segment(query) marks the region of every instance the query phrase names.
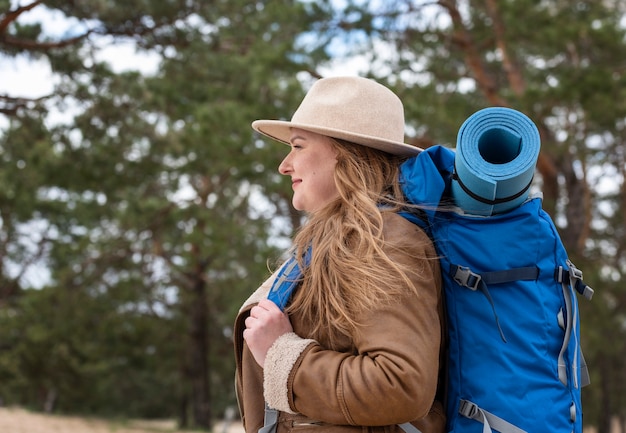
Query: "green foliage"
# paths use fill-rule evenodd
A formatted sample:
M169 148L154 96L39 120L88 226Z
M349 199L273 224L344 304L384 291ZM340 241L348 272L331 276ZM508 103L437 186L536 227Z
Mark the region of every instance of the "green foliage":
M48 287L40 290L29 290L9 309L3 309L0 319L3 328L13 332L3 334L0 355L0 376L3 380L2 397L5 403L22 405L40 409L45 406L47 398L55 400L57 410L112 415L124 414L147 417L174 415L169 403L159 398L155 392L173 388L176 380L175 367L171 359L175 359L176 348L174 334L168 336L162 329L168 325L168 320L132 310L122 296L114 298L111 294L89 295L75 288Z
M507 105L525 112L537 123L542 135L542 152L537 187L543 187L545 207L553 214L570 253L598 293L592 303L581 302L584 345L594 384L585 391L585 421L604 429L610 416L624 416L624 309L625 236L624 155L626 106L623 60L626 41L620 2L515 0L470 2L427 2L418 0L319 2L286 0L132 1L107 0L83 2L47 1L36 9L73 19L71 30L62 36L46 35L42 24L10 19L0 33L0 52L7 60L20 55L47 60L55 74L55 92L40 100L23 101L0 95L0 109L6 100L9 127L0 133L0 292L0 398L37 409L54 401L56 410L122 416L178 416L180 422L204 427L228 405L234 405L232 347L228 332L240 304L267 274L267 262L280 254L272 245L290 234L301 218L289 207L290 191L275 170L287 149L254 136L249 123L256 118L289 118L309 84L332 57L337 73L348 73L340 61L360 58L365 66L358 72L389 84L404 100L408 140L424 146L439 143L454 146L459 125L473 112L488 105ZM103 46L129 43L159 59L155 72L117 71L98 57ZM0 20L8 18L10 2L0 0Z

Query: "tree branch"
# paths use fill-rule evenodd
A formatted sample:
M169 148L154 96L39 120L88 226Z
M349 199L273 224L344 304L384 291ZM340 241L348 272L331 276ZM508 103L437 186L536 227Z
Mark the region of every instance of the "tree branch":
M452 42L459 46L465 57L465 62L486 98L492 105L503 106L508 106L507 101L501 98L497 91L498 87L486 68L481 58L475 43L472 38L470 33L463 22L460 12L455 3L445 0L440 0L439 4L447 10L453 23L453 31Z
M29 5L21 6L14 10L8 12L0 17L0 35L5 34L7 29L11 22L15 21L22 13L29 11L37 6L43 2L43 0L37 0Z
M512 57L505 39L505 30L502 18L499 12L496 0L486 0L486 5L487 11L493 23L493 28L496 41L496 46L501 53L502 57L504 71L507 76L509 84L515 95L520 96L524 93L526 86L519 67L517 63Z
M50 97L52 95L48 95L36 98L32 98L12 97L8 95L0 95L0 114L4 114L8 116L12 116L16 114L22 108L28 108L28 106L32 104L36 104Z
M67 39L58 41L40 42L33 40L20 39L5 35L1 39L4 44L13 47L33 51L43 51L56 48L61 48L72 45L88 37L94 30L89 30L81 35Z

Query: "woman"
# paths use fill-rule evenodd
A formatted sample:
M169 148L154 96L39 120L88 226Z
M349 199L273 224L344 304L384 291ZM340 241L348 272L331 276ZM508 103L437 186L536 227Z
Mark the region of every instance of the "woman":
M279 173L291 177L294 209L306 212L308 219L293 240L292 257L249 298L239 312L235 325L235 346L238 399L246 433L256 433L265 423L267 432L309 431L356 432L366 430L374 432L401 431L397 424L411 423L423 433L444 431L445 420L440 402L436 400L442 336L442 312L440 272L432 243L420 228L396 214L404 205L397 179L399 163L421 150L404 143L404 115L402 103L393 92L372 80L356 77L339 77L317 80L290 121L259 120L252 123L254 130L291 146L291 150L279 166Z

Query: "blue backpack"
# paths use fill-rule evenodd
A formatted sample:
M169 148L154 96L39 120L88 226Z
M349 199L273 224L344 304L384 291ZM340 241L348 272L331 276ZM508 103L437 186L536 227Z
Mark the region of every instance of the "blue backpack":
M422 227L430 236L440 257L446 313L447 340L447 364L445 368L445 401L448 432L489 432L494 430L504 433L535 432L582 432L581 388L590 382L580 346L579 319L576 291L590 300L594 290L584 284L581 272L570 262L552 220L542 208L541 197L529 197L512 209L491 215L471 215L449 206L455 181L455 152L442 146L434 146L407 160L401 167L402 187L409 201L420 206L420 210L403 212L403 216Z

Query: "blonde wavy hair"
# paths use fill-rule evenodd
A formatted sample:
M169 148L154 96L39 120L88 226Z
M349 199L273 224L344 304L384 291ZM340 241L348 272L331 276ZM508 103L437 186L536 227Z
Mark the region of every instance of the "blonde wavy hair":
M359 323L359 318L362 313L383 302L388 302L401 291L416 290L407 274L410 270L393 261L384 251L382 212L395 212L403 208L405 204L398 180L399 166L404 159L372 148L338 140L332 140L338 152L334 178L339 194L339 198L312 214L296 235L293 242L293 251L300 259L311 245L311 258L298 291L286 312L301 314L304 320L314 325L313 336L321 343L331 348L335 346L337 335L349 336ZM301 259L300 268L305 269Z

